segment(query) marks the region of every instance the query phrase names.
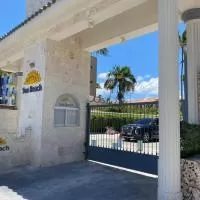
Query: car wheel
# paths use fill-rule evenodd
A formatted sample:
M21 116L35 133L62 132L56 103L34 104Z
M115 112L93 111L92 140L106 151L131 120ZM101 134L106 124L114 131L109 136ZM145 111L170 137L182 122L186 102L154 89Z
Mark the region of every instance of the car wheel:
M143 138L143 142L146 143L150 141L150 137L149 133L144 133Z

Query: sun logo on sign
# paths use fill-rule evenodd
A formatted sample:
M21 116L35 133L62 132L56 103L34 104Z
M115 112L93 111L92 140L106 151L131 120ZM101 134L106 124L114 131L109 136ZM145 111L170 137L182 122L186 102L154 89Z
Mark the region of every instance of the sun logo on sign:
M5 140L2 138L0 138L0 145L4 145L7 144Z
M41 82L41 77L39 72L35 70L34 70L30 72L29 72L24 82L24 85L31 85L36 84Z

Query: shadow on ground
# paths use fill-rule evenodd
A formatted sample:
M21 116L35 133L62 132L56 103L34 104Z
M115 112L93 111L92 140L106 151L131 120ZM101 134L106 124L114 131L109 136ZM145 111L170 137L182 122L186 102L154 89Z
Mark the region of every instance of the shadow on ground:
M68 164L48 168L34 169L21 169L16 171L0 175L0 186L7 186L28 200L155 200L157 191L157 179L150 178L111 168L88 162L84 162L80 163Z

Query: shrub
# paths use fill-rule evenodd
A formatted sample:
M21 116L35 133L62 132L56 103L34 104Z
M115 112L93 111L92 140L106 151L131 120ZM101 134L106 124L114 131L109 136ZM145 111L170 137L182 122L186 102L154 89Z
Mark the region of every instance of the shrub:
M106 129L105 128L106 126L111 127L113 127L116 131L120 131L122 126L126 124L134 123L134 122L138 120L138 118L134 117L127 117L126 115L124 116L119 116L115 115L111 116L105 115L107 116L96 115L92 115L90 123L90 132L93 133L105 133Z
M184 158L195 155L196 154L200 154L200 125L194 125L188 124L184 122L181 125L181 157Z
M108 112L119 113L131 113L138 114L143 113L155 115L158 114L158 108L157 104L137 104L133 105L135 104L130 105L126 104L128 105L117 105L119 106L113 105L112 107L112 105L108 107L100 108L100 110Z

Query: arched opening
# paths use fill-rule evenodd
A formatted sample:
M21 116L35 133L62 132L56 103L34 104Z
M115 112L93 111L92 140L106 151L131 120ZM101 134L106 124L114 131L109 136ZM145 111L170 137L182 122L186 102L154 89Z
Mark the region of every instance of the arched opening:
M68 94L64 94L60 96L59 96L54 107L54 123L55 127L77 127L79 126L80 116L80 111L79 105L76 100L75 98Z

